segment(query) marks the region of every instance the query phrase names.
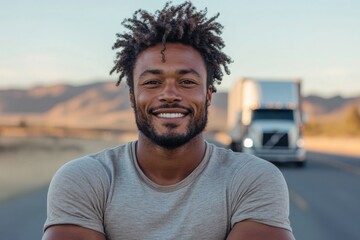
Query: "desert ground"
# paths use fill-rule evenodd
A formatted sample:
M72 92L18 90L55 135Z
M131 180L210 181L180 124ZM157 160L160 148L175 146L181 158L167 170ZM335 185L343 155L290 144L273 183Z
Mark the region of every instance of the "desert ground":
M112 147L136 138L136 134L128 134L121 137L104 140L96 139L64 138L56 137L0 137L0 201L6 200L48 185L55 171L62 165L72 159L88 154L99 151L105 148ZM310 150L323 152L356 156L360 156L360 138L337 138L315 137L309 137L305 139L306 148ZM219 140L225 141L220 135Z
M305 137L305 145L306 149L313 151L325 152L335 154L347 155L352 156L360 157L360 138L359 136L357 137Z
M67 138L49 137L33 137L29 138L19 137L0 137L0 201L5 200L47 185L58 168L70 160L92 153L99 151L105 148L113 147L122 143L128 140L134 139L135 135L129 135L121 138L104 140L94 139Z

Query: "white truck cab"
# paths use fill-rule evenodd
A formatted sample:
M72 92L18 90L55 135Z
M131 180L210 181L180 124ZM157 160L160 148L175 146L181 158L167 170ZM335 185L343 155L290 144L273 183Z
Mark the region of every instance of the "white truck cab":
M300 92L301 80L265 80L246 78L237 81L229 93L228 106L228 124L229 134L231 138L231 148L236 151L241 151L252 154L270 161L277 162L293 162L300 166L304 166L306 162L306 152L304 148L304 143L301 132L303 121L303 115L301 107L301 97Z

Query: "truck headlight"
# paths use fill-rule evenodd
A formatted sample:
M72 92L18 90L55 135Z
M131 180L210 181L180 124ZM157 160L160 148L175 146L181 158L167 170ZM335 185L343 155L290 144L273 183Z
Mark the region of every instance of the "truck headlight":
M305 146L304 141L301 137L300 140L299 138L296 142L297 147L300 148L304 148L304 144Z
M250 138L245 138L243 142L243 146L247 148L249 148L253 147L253 140Z

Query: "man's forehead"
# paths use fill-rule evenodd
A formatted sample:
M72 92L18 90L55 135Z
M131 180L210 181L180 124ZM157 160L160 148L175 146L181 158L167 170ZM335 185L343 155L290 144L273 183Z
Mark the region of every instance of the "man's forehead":
M163 75L169 73L169 72L174 74L179 75L193 74L199 77L201 77L201 75L199 72L192 68L183 69L169 68L171 69L167 68L165 70L161 69L147 69L142 72L141 72L139 77L142 77L148 75Z
M181 44L169 43L165 48L161 45L157 45L144 50L138 55L134 67L134 74L138 69L141 73L146 70L151 70L176 71L180 74L190 73L194 73L201 74L206 69L204 60L199 52L190 46ZM165 57L165 61L163 61L163 56Z

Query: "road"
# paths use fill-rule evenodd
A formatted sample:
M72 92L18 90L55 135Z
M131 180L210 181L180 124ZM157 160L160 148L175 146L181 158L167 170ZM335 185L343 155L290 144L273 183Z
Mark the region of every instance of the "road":
M354 158L336 155L332 155L313 152L309 152L307 165L303 170L290 165L278 165L287 180L290 194L291 214L290 218L295 236L297 240L337 240L341 239L352 240L360 240L360 158ZM0 203L0 239L7 240L36 240L41 239L42 233L42 226L46 216L45 201L46 203L46 187L21 197Z
M341 239L352 240L360 240L360 158L354 158L336 155L325 154L310 152L308 156L309 161L308 166L304 169L300 169L283 166L279 166L287 181L290 193L291 213L290 219L292 223L294 234L298 240L337 240Z

